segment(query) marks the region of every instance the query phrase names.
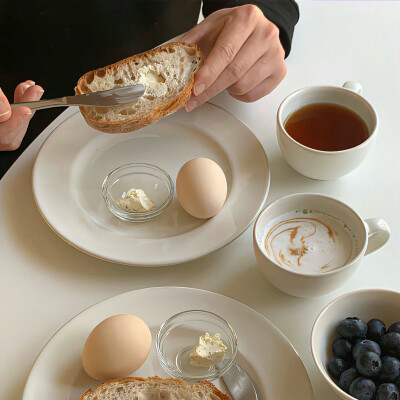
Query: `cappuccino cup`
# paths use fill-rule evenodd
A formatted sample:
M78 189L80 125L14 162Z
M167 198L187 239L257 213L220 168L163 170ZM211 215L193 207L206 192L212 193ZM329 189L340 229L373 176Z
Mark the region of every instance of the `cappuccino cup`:
M375 139L379 125L377 112L371 104L361 95L362 87L359 83L348 81L342 87L324 86L310 87L298 90L284 99L277 112L277 137L282 154L289 165L302 175L319 180L332 180L347 174L359 166L365 158ZM312 148L300 143L291 136L284 127L291 115L302 108L314 104L332 104L344 107L355 113L366 124L367 136L365 140L357 146L337 151L325 151Z
M325 195L309 193L300 193L283 197L268 205L260 214L255 223L253 233L253 246L258 265L264 275L275 287L288 294L299 297L314 297L323 295L333 291L345 283L359 266L364 256L376 251L389 240L390 232L388 225L384 220L376 218L363 220L351 207L336 199Z

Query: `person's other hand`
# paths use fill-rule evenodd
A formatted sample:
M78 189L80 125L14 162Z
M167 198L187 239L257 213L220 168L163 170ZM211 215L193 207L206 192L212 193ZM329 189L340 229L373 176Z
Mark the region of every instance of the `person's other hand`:
M8 151L15 150L19 147L27 129L30 120L33 114L29 107L22 106L11 109L8 99L0 88L0 151ZM38 101L44 92L41 86L36 85L32 80L27 80L16 87L14 95L14 102Z
M279 38L279 29L265 17L261 10L256 5L244 5L238 7L219 10L210 15L183 36L182 41L196 43L204 52L205 62L196 75L194 85L194 92L186 107L188 111L202 104L226 88L232 97L245 102L253 102L270 93L282 80L286 74L285 53Z

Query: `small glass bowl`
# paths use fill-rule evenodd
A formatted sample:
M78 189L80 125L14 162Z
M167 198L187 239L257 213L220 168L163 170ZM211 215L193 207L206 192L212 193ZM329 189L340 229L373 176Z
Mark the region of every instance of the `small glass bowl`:
M150 220L159 215L167 208L173 199L174 189L174 185L170 176L162 169L154 165L142 163L130 163L122 166L114 170L109 174L105 178L102 185L102 191L103 197L108 208L114 215L123 220L133 222L142 222ZM131 212L120 208L118 203L123 193L128 192L131 188L142 189L153 203L155 207L151 210L146 212Z
M196 310L192 310L179 313L168 319L160 328L157 334L156 341L156 349L159 360L162 367L170 376L190 382L195 382L201 380L213 380L217 379L225 373L232 365L235 359L237 352L237 338L234 329L222 318L211 312ZM198 341L200 336L204 335L206 332L212 335L219 333L223 342L227 347L223 361L215 366L207 367L199 367L190 365L190 355Z

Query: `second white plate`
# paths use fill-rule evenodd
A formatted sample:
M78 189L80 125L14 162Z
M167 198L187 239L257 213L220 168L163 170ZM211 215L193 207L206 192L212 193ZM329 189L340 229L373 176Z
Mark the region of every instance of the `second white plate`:
M220 248L233 241L245 231L262 208L268 192L270 179L268 161L260 143L250 130L235 117L217 106L206 104L191 113L180 111L136 132L118 135L101 134L86 125L80 113L73 114L55 129L43 145L35 162L32 181L34 197L40 212L51 228L65 240L82 251L99 258L128 265L147 266L171 265L196 259ZM174 182L180 168L186 161L199 156L207 157L217 162L224 171L228 182L228 195L225 205L218 215L208 220L195 219L185 212L176 198L162 215L149 222L137 224L122 221L110 213L102 199L101 186L104 178L109 172L122 165L134 162L155 164L168 172Z
M95 388L101 383L92 379L84 372L81 361L81 355L86 338L97 324L111 315L126 313L137 315L147 323L152 333L153 343L149 357L143 365L134 375L144 377L158 375L162 377L168 377L161 367L157 358L154 341L160 325L173 315L181 311L197 309L215 312L230 323L238 336L238 354L235 361L245 369L257 385L265 400L313 400L313 394L310 381L304 365L287 338L270 322L251 308L232 299L218 294L198 289L173 287L160 287L137 290L125 293L99 303L82 312L60 329L48 343L36 360L25 386L23 400L77 400L81 394L90 388ZM213 381L220 389L224 389L222 382Z

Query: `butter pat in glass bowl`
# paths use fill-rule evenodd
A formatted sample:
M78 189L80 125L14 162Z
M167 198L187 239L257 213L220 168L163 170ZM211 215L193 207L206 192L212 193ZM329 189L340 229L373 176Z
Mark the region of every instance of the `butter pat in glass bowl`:
M232 365L235 359L237 352L237 338L234 329L221 317L211 312L199 310L192 310L177 314L168 319L160 328L157 334L156 343L156 349L159 360L162 367L170 376L184 380L188 382L195 382L201 380L213 380L217 379L225 373ZM192 365L190 362L190 355L200 340L198 339L206 333L210 335L220 334L222 342L226 347L224 358L220 363L206 367Z
M167 208L173 199L174 189L173 181L165 171L154 165L142 163L133 163L124 165L112 171L103 181L102 190L103 197L107 207L114 215L123 220L133 222L142 222L150 220L159 215ZM119 205L124 193L126 194L131 189L142 189L154 205L154 208L144 212L125 210Z

